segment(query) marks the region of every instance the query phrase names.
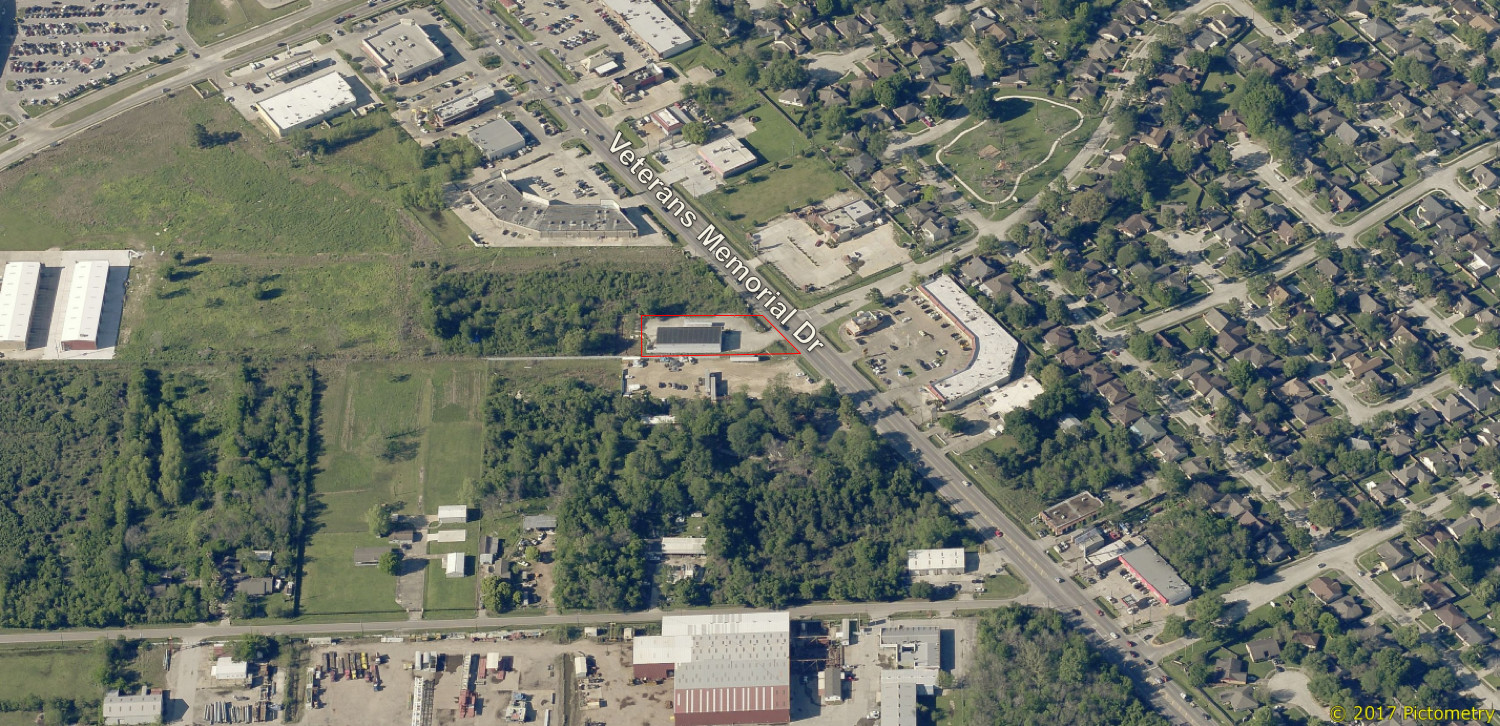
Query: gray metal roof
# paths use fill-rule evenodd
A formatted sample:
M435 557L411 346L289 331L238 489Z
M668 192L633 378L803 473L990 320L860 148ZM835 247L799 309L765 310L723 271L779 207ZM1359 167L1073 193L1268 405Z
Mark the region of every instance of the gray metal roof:
M701 326L661 327L656 331L656 341L658 345L703 344L718 344L722 342L723 328L717 324L713 326Z
M1119 558L1167 600L1167 605L1175 605L1188 599L1191 595L1191 587L1179 577L1172 566L1168 563L1151 547L1147 545L1130 550Z

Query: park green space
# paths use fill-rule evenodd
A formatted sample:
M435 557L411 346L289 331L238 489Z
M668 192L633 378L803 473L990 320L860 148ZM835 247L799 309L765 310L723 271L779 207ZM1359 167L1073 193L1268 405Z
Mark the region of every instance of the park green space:
M189 0L187 29L192 39L201 46L206 46L237 35L260 25L311 6L310 0L296 0L274 8L268 8L257 0Z
M1046 160L1043 165L1025 175L1016 196L1023 201L1041 190L1072 158L1091 134L1099 120L1087 116L1079 130L1068 133L1078 122L1078 116L1068 109L1019 97L1007 97L999 101L1000 115L977 129L969 125L934 143L933 151L947 146L942 155L943 162L976 193L997 203L1008 199L1016 174ZM1061 137L1063 141L1048 159L1053 143ZM987 148L992 146L1000 153L980 154Z

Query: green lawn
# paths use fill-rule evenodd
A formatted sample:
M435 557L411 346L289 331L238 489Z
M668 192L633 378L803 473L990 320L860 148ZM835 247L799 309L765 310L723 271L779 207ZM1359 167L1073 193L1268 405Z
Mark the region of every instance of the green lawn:
M466 558L469 576L458 578L446 578L440 559L429 562L426 578L424 598L424 617L444 618L453 616L460 611L472 615L478 607L477 590L480 578L473 574L477 565L477 560L471 555Z
M400 204L396 184L421 175L421 148L397 128L387 127L314 163L295 158L286 144L274 144L225 103L187 93L148 105L70 139L69 143L32 161L0 173L0 222L11 249L154 247L194 254L206 251L318 253L399 252L410 247L416 221ZM241 138L218 148L200 149L193 143L192 125L199 122L214 132L238 132Z
M819 158L805 158L798 156L785 160L778 165L766 164L744 173L728 186L699 198L700 202L711 209L718 216L746 230L762 225L792 209L822 201L848 186L846 180Z
M776 163L807 149L811 144L793 124L777 109L764 106L751 109L751 112L758 112L761 120L755 125L755 130L746 137L746 142L767 162Z
M367 531L347 532L334 532L319 528L306 549L305 573L302 583L301 607L303 618L333 620L355 616L392 620L404 617L404 612L395 601L396 578L372 566L355 567L351 562L355 547L380 546L388 543L370 535Z
M1029 590L1029 585L1025 580L1012 574L1007 566L1007 573L984 578L985 592L976 595L976 599L983 600L997 600L1013 598L1023 594Z
M433 513L441 503L455 503L464 478L478 478L483 459L481 404L489 389L490 367L479 360L432 363L367 363L327 366L322 422L323 455L314 485L318 507L317 526L310 546L302 610L309 615L358 612L399 612L394 600L394 579L370 567L353 567L350 558L354 547L383 544L369 535L363 515L375 502L403 502L403 513Z
M95 642L60 644L28 644L0 648L0 700L10 701L33 697L44 699L74 699L81 703L98 703L101 694L93 687L92 675L105 661ZM162 652L159 647L142 643L134 660L125 667L134 681L159 688L167 685L163 677ZM0 712L0 726L10 723L36 726L36 712Z
M199 45L210 45L296 11L310 7L310 0L297 0L273 9L268 9L256 0L189 0L187 31Z

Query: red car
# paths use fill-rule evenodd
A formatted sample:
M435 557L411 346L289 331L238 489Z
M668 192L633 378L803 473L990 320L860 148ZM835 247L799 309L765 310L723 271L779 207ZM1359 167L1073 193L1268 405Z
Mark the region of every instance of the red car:
M1100 616L1104 616L1103 615L1102 609L1096 609L1096 615Z
M1003 537L1004 535L1002 531L998 529L996 530L995 531L995 537Z

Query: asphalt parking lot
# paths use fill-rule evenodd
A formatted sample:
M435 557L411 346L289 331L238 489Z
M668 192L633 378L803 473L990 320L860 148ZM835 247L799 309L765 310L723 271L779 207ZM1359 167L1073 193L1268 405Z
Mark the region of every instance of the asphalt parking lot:
M150 57L168 57L182 51L175 34L186 23L186 2L152 2L26 5L18 7L15 39L6 62L6 82L0 104L7 108L39 107L64 101L94 88L107 85L122 75L150 64Z
M888 297L896 303L883 310L886 314L878 328L851 339L841 331L840 335L862 354L859 364L868 372L872 373L882 386L912 403L919 404L926 399L921 391L927 384L958 372L956 366L964 360L962 345L955 328L913 293L899 293Z

